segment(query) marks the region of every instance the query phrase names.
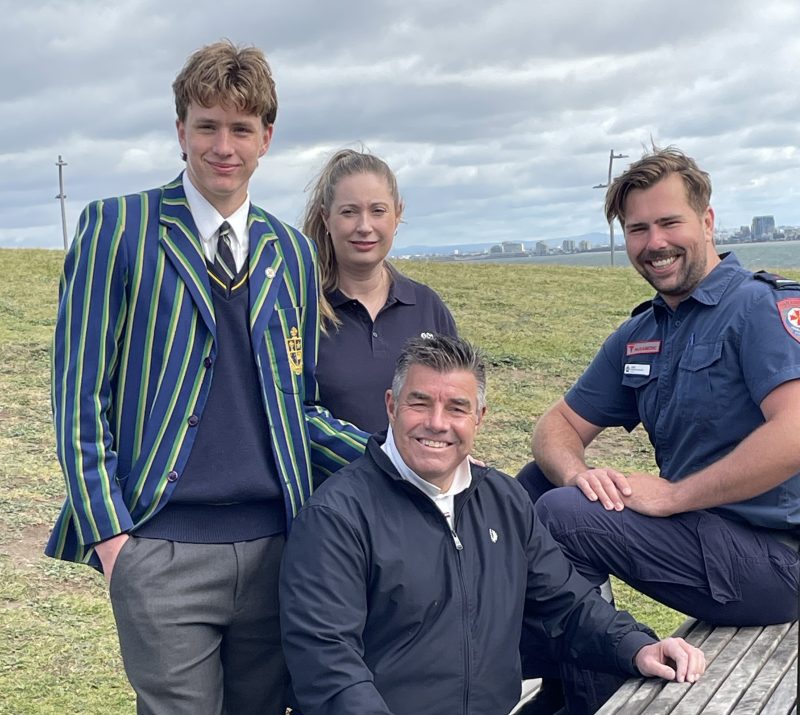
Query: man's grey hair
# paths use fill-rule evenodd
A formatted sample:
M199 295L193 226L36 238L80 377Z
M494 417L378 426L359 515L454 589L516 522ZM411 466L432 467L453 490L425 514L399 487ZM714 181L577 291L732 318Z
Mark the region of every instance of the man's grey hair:
M396 401L402 392L410 367L416 365L427 367L441 373L447 373L455 371L469 371L475 376L477 383L477 411L482 411L486 404L485 396L486 388L486 374L483 356L480 351L464 339L436 334L430 334L426 336L409 340L397 360L392 385L392 392Z

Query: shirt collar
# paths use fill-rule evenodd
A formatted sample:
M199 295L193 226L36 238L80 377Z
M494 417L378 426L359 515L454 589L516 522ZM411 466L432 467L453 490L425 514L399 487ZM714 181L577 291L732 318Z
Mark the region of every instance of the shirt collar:
M387 455L401 477L415 486L430 498L433 499L444 494L453 496L468 489L471 483L472 477L468 457L463 462L457 466L453 480L449 489L445 491L422 478L407 466L398 451L393 436L391 424L387 431L386 439L381 447L382 451Z
M716 265L708 275L704 277L694 290L689 297L702 304L713 306L719 303L734 277L744 270L738 260L732 252L720 254L722 261ZM658 293L653 300L653 304L663 307L668 307L662 296Z
M219 227L223 221L227 221L231 228L234 242L238 243L246 251L248 244L248 234L247 225L250 201L248 193L242 205L228 217L223 217L208 201L191 182L188 172L184 171L182 179L186 198L201 239L204 245L215 242Z
M386 305L390 305L397 302L413 306L416 302L416 294L413 281L406 277L395 268L390 263L386 262L386 266L389 272L391 279ZM353 300L337 288L326 294L326 297L333 308L339 307Z

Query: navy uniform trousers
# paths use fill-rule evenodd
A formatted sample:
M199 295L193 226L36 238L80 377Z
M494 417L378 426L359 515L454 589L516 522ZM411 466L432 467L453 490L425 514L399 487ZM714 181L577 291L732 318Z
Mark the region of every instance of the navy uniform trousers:
M572 487L555 488L534 461L520 471L518 478L535 504L536 512L580 574L599 587L612 573L638 591L687 615L719 625L765 625L796 620L798 616L798 554L789 537L782 543L773 531L757 529L707 511L695 511L664 518L649 517L628 509L608 511L597 502L590 502L579 489ZM584 691L582 702L589 713L614 691L614 683L601 674L575 673L564 682L568 705L571 687ZM523 677L565 677L564 669L541 659L542 645L534 633L523 630L521 645Z
M781 623L796 620L798 613L798 555L789 538L783 544L781 532L755 528L708 511L694 511L663 518L649 517L628 509L607 512L598 502L590 502L578 488L554 488L535 463L531 462L517 475L536 505L537 513L578 571L598 587L611 573L637 590L683 613L714 624L742 626Z

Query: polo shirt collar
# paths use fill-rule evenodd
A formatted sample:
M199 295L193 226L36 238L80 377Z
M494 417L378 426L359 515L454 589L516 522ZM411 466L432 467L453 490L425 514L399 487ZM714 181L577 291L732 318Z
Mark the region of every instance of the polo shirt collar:
M742 271L742 267L738 260L732 252L720 254L722 261L702 280L689 297L702 304L713 306L719 303L734 277ZM669 308L661 295L657 294L653 300L653 304L665 308Z
M390 305L396 302L402 303L408 305L414 305L416 302L416 294L413 282L401 273L389 263L387 261L386 266L389 272L391 279L386 305ZM329 303L334 309L354 300L346 295L340 289L336 288L325 295Z

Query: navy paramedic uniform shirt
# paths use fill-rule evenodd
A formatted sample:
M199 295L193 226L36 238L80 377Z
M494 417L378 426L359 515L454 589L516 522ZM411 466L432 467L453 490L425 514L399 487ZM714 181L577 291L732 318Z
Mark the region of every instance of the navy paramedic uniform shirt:
M390 388L397 358L408 340L429 332L457 336L453 317L436 292L429 287L412 280L390 267L392 282L387 300L373 322L366 308L337 289L326 296L342 323L340 327L329 326L327 334L321 333L316 374L321 402L336 418L346 420L371 433L385 430L388 425L385 403L385 391Z
M765 421L759 406L763 399L780 384L800 377L800 311L800 288L778 290L743 268L732 254L728 254L673 312L659 295L643 311L638 311L608 338L584 374L565 396L567 404L584 419L599 427L622 426L630 431L641 421L649 436L662 477L678 480L722 458ZM800 473L766 493L751 499L712 510L757 526L779 529L800 526Z

